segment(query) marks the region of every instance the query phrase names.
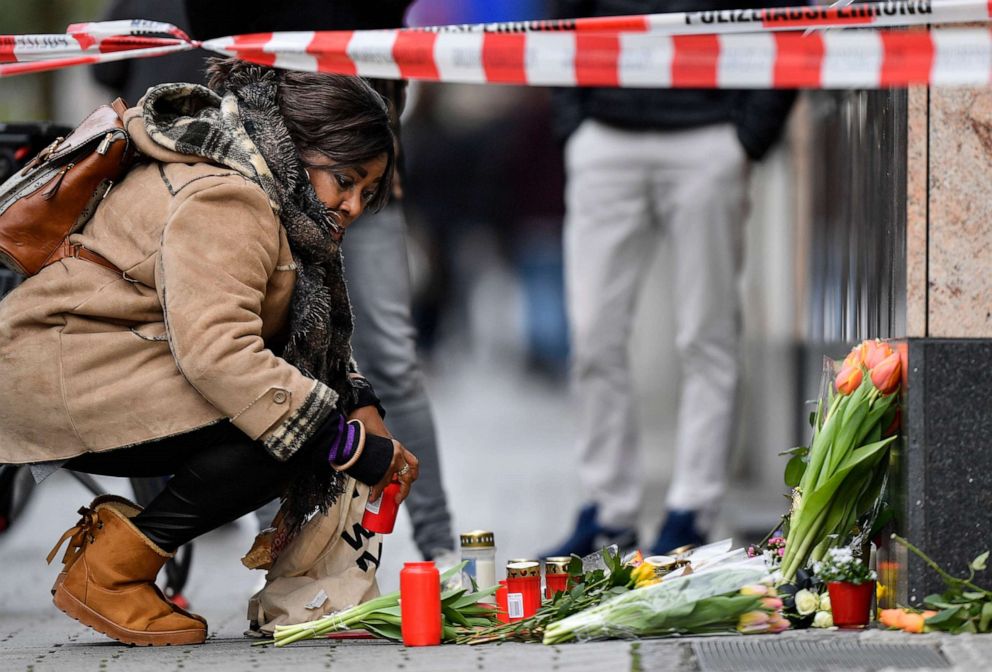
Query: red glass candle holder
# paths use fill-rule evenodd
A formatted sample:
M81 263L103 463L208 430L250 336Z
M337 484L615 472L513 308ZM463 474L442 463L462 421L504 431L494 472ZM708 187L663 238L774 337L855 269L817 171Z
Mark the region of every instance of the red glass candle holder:
M571 560L571 557L559 556L549 557L545 559L545 597L549 600L553 598L555 594L568 590L569 584L568 566Z
M399 506L394 499L400 490L400 484L395 481L386 486L379 498L374 502L368 501L362 521L362 527L369 531L378 533L387 534L391 533L394 528Z
M440 644L442 628L440 588L440 574L433 562L406 562L400 576L401 632L405 646L430 646Z
M536 562L519 562L507 564L507 607L509 622L516 622L534 615L541 604L540 569L540 564Z
M508 603L507 596L508 592L506 579L499 582L499 587L495 594L496 605L498 610L497 614L497 618L501 623L509 623L508 610Z

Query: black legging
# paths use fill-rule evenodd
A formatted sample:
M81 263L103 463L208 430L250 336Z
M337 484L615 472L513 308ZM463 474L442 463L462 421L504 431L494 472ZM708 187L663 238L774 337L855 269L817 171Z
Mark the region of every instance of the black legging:
M272 457L259 442L253 441L228 421L180 435L132 447L97 453L88 453L69 460L64 467L86 473L123 477L173 476L162 491L133 521L140 530L163 549L171 552L192 539L255 510L282 493L300 467L306 463L306 447L284 463Z

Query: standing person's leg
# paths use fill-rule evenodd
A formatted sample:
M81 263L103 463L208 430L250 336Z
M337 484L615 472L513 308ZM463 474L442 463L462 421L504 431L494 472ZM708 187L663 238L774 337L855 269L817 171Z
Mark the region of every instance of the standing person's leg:
M355 327L352 343L355 358L363 375L370 381L387 412L386 423L390 431L419 459L420 473L416 487L412 488L406 502L411 519L416 544L426 559L454 549L450 514L442 481L435 427L416 351L416 335L411 316L411 292L407 248L407 228L401 204L393 203L380 212L364 216L346 235L343 249L348 287L355 316Z
M658 236L648 210L650 160L640 149L643 134L618 130L587 120L570 139L566 148L566 218L564 236L567 303L572 352L573 384L578 403L578 451L582 487L591 504L584 506L573 534L553 554L587 553L608 542L628 546L636 543L636 517L643 489L629 357L629 340L637 294Z
M702 542L725 490L728 453L733 439L739 369L740 309L739 281L743 259L743 233L747 209L748 161L731 124L723 124L667 134L662 151L676 178L656 187L656 203L664 209L672 240L677 331L676 342L681 364L681 391L674 470L667 500L668 516L653 550L662 553L685 544Z

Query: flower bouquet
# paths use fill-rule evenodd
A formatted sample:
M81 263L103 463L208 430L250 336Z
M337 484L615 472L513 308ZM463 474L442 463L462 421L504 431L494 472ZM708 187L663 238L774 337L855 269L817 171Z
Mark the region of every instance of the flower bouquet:
M888 468L889 446L895 439L898 426L896 398L901 382L902 361L899 353L881 341L866 341L854 348L839 367L826 396L813 416L814 434L810 448L794 449L792 458L786 468L786 482L794 487L792 512L789 517L782 571L785 581L791 581L800 569L822 559L829 547L847 544L857 532L860 523L861 543L866 543L873 518L877 515Z
M663 580L642 588L622 593L595 606L549 624L542 639L545 644L557 644L575 640L642 637L681 634L703 634L737 631L746 634L782 631L790 626L780 613L782 604L770 586L770 571L762 558L738 560L735 553L733 562L712 561L701 571Z

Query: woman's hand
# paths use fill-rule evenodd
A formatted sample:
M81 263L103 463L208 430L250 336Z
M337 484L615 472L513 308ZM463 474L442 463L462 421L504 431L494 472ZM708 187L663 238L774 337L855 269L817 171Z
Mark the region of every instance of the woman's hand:
M398 441L394 439L392 440L394 452L390 466L382 480L371 488L369 501L377 501L385 487L394 480L399 481L400 489L396 496L396 504L400 503L408 496L410 488L419 475L419 460Z

